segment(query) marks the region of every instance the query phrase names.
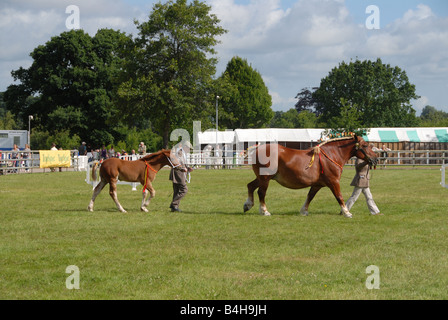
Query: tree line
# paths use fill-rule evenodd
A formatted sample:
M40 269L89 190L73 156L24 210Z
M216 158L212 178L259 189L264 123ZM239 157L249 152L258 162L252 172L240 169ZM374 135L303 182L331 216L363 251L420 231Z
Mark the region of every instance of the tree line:
M302 89L298 94L296 106L287 112L272 111L272 99L260 73L242 57L233 57L222 74L216 78L217 53L215 49L219 37L227 31L221 27L219 18L211 13L211 7L202 1L171 0L164 3L156 3L145 22L134 21L139 33L135 36L111 29L100 29L93 37L81 30L72 30L53 37L46 43L35 48L30 54L33 61L30 67L12 71L14 82L0 96L0 129L22 129L27 127L29 115L33 115L31 145L33 149L47 148L53 142L64 148L74 148L84 140L96 147L115 144L116 149L133 150L143 140L151 151L170 146L169 135L175 128L184 128L192 132L193 121L201 120L203 128L213 128L215 121L215 109L218 95L219 121L220 129L276 127L282 128L412 126L448 126L448 114L428 105L418 118L409 102L418 97L405 72L399 68L383 64L381 60L342 62L323 79L319 87Z

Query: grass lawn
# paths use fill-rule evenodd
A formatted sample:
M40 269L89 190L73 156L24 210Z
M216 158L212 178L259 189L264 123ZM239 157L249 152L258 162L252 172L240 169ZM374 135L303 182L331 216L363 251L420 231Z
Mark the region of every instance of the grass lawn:
M352 210L354 219L346 219L339 215L340 208L329 189L322 189L311 204L308 218L298 214L309 189L289 190L272 181L267 194L267 206L273 217L258 216L258 198L254 208L246 214L242 213L247 193L246 185L254 176L251 170L198 170L193 173L188 195L181 203L182 213L172 214L168 208L172 194L168 169L163 169L154 183L156 194L149 207L150 213L140 213L141 194L124 185L118 186L118 198L128 214L118 212L106 189L97 198L94 214L86 211L93 190L85 182L85 173L71 172L0 176L0 299L241 299L448 299L448 190L440 186L440 171L436 169L407 170L397 169L377 170L372 173L371 190L383 216L370 216L362 194ZM66 268L71 265L78 266L80 275L80 290L66 289ZM380 290L366 289L366 267L376 265L380 273ZM341 182L344 198L348 199L352 190L350 183L355 171L346 167Z

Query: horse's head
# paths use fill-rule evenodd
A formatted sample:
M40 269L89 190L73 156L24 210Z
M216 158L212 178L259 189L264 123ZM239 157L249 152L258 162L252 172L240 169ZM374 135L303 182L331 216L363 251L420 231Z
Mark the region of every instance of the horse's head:
M372 149L371 147L362 137L355 135L354 140L355 138L355 142L354 155L355 156L360 159L368 162L370 166L376 166L378 162L378 159L376 154Z
M169 165L173 168L181 167L185 165L186 156L181 153L183 152L181 148L180 150L182 151L174 152L176 151L173 149L169 150L163 150L164 155L165 153L166 158L169 163Z

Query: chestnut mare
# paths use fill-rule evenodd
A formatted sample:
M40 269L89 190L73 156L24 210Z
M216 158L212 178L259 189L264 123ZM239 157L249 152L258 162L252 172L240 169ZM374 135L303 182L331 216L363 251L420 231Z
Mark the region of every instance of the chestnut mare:
M377 156L363 138L358 136L352 136L330 140L308 150L297 150L284 147L277 144L268 144L258 147L253 156L252 166L257 178L248 184L248 198L244 206L244 213L254 207L254 192L258 187L258 192L260 204L260 214L269 216L265 202L266 193L270 180L274 180L283 186L292 189L299 189L311 187L306 200L300 211L301 215L308 215L309 204L322 187L329 187L338 202L345 217L351 218L353 216L346 207L340 189L340 180L344 165L351 157L355 156L366 161L372 166L377 165ZM268 168L273 168L272 172L267 172Z
M141 211L148 212L147 207L150 201L155 195L155 191L152 184L158 171L162 168L167 165L174 168L180 166L179 161L174 155L171 155L171 150L164 150L148 155L136 161L129 161L116 158L111 158L104 161L100 167L100 174L101 180L94 190L92 198L87 210L93 212L94 202L96 198L105 186L109 183L110 187L109 193L118 208L121 212L126 212L118 201L116 184L118 180L130 182L139 182L144 186L143 191L143 196L141 206ZM96 170L98 163L92 167L92 177L96 181ZM149 193L150 195L148 200L146 199Z

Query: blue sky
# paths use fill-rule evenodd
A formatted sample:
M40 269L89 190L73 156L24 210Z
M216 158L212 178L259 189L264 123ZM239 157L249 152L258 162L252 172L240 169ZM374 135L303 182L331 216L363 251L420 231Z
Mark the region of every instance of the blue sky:
M302 88L319 85L321 79L342 61L353 59L372 59L381 58L384 62L401 68L406 71L411 83L415 84L421 99L411 102L418 113L427 104L448 112L448 1L444 0L231 0L206 0L221 21L221 25L230 32L220 38L221 42L217 47L218 56L217 77L221 74L229 60L234 56L239 56L248 60L262 75L273 99L273 109L285 111L294 107L295 96ZM32 63L29 54L37 45L44 44L52 37L66 31L65 21L68 16L64 9L69 5L77 5L80 9L81 28L93 35L100 28L111 28L135 34L134 18L144 22L156 0L2 0L0 4L0 91L4 91L9 84L14 83L9 73L21 66L27 68ZM364 24L368 16L365 11L368 5L376 5L380 11L380 30L368 30Z

